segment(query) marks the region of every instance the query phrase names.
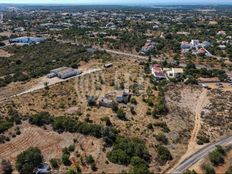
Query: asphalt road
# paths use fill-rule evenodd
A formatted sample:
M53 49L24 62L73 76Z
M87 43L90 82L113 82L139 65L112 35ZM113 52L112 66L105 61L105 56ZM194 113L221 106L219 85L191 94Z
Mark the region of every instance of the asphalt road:
M232 136L231 136L222 139L214 143L208 145L204 147L195 153L185 159L179 166L174 169L171 173L176 174L180 174L182 173L198 161L209 154L210 152L214 150L216 145L220 145L223 146L227 145L232 144Z

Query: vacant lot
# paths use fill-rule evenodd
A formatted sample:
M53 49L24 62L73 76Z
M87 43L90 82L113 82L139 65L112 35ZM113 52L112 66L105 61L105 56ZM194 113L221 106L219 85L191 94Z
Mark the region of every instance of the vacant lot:
M195 107L202 90L196 86L187 86L183 84L169 84L165 90L165 98L167 107L170 112L166 115L155 118L152 116L152 112L158 99L158 90L152 87L149 76L143 73L143 66L133 59L125 59L122 61L118 55L109 61L113 63L113 67L100 72L74 79L54 85L48 89L39 90L39 91L12 98L11 101L4 102L0 109L2 114L7 114L7 107L12 106L19 111L22 115L29 116L38 112L47 111L56 117L61 116L73 117L83 121L87 120L101 125L105 125L104 117L108 117L113 126L118 130L120 135L127 137L137 137L144 140L151 156L150 170L156 172L162 171L177 161L185 152L194 126L195 112ZM73 141L78 136L67 134L58 134L51 131L28 126L24 126L22 134L3 146L1 149L8 149L2 152L5 158L11 153L12 147L21 142L25 147L21 149L15 148L10 158L14 159L17 154L27 147L34 145L41 147L43 151L50 150L49 145L54 151L50 155L44 153L47 160L54 156L57 157L61 154L61 149ZM86 95L94 96L98 98L107 95L112 96L115 100L115 94L122 88L131 88L134 84L139 84L140 89L132 92L137 104L119 104L119 107L125 112L127 120L125 121L119 119L116 114L111 108L95 107L89 107L87 104ZM91 137L83 137L81 142L83 143L82 147L77 142L77 150L80 155L72 154L75 163L87 154L92 154L95 160L99 172L103 171L108 172L116 171L119 172L123 169L128 169L127 167L114 164L107 162L106 153L109 149L103 150L102 141ZM167 138L168 142L166 146L170 151L173 157L172 161L168 163L164 163L160 161L155 146L162 143L155 138L158 133L164 134ZM90 166L81 165L82 171L91 172ZM148 92L151 96L152 106L144 101L148 96ZM99 60L98 65L101 66L105 63ZM38 141L38 139L51 139L48 141ZM131 106L134 107L135 115L131 111ZM65 171L65 168L61 168L60 171ZM33 138L28 138L31 134ZM67 139L65 135L70 135Z
M2 49L0 49L0 58L3 57L10 57L12 55L6 51Z

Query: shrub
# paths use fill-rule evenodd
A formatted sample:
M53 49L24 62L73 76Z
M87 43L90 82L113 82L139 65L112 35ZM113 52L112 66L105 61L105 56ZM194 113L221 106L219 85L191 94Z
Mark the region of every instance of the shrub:
M131 163L132 167L132 168L129 173L138 174L150 174L150 173L147 162L142 159L138 157L132 157L130 165Z
M136 115L136 112L134 107L132 106L131 105L130 110L132 115Z
M117 113L118 109L119 109L118 104L114 102L112 105L112 111L116 113Z
M156 135L155 136L156 140L163 143L163 144L167 145L168 144L168 140L166 136L164 135L166 134L160 133Z
M122 108L119 108L117 112L117 117L121 120L126 120L126 115Z
M73 166L69 168L66 172L66 174L81 174L81 170L79 166Z
M104 121L106 124L106 126L112 126L112 124L109 117L108 116L104 116L106 117L101 118L101 121Z
M90 156L87 156L85 160L88 165L90 165L92 170L95 171L97 170L96 163L95 165L95 161L92 156L93 155L88 155Z
M33 170L41 164L43 160L43 157L40 150L38 148L30 147L30 148L23 152L18 155L16 161L16 168L19 172L21 174L31 174Z
M42 126L46 124L50 124L52 121L52 119L49 113L47 112L41 112L37 114L30 117L29 122L30 123L38 126Z
M89 165L95 162L92 156L93 155L88 155L90 156L87 156L85 160L88 165L89 163Z
M70 154L64 153L63 152L62 159L62 163L66 166L70 166L71 165L71 161L69 160Z
M205 165L203 166L204 174L215 174L215 171L213 167L209 165Z
M159 127L163 129L161 130L166 133L170 132L170 130L165 122L158 122L153 124L155 127Z
M52 167L52 168L57 169L59 168L59 160L57 159L52 159L49 161Z
M10 128L14 126L13 125L14 122L8 119L4 119L0 118L0 133L3 133Z
M202 145L206 143L209 143L210 141L208 136L204 135L200 135L198 136L197 137L197 144Z
M217 166L224 163L224 157L225 153L224 149L220 146L216 146L218 147L213 151L209 153L209 158L211 162L214 166Z
M157 154L158 152L159 158L160 158L162 162L166 162L173 159L171 154L168 149L169 148L165 148L167 147L161 145L157 145L156 148Z
M70 145L68 148L69 153L70 152L74 152L75 148L75 145Z
M130 102L135 105L137 105L137 102L135 98L132 98Z

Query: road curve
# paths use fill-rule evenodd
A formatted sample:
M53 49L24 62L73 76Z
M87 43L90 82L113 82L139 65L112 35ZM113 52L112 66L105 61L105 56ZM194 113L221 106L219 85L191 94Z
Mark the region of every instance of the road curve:
M208 153L214 150L216 145L220 145L223 146L227 145L232 144L232 136L228 136L230 137L226 137L214 143L208 145L204 147L195 153L188 157L178 166L170 173L174 174L178 174L182 173L198 161L204 157L208 155Z

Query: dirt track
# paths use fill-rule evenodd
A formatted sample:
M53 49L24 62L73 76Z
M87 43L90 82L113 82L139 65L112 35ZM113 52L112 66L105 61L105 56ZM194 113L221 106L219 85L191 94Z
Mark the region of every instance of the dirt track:
M199 97L199 99L198 99L195 111L195 119L194 128L191 134L191 137L189 141L187 150L186 152L180 159L176 164L176 165L172 167L173 168L169 170L169 172L173 170L175 168L185 159L189 156L191 155L201 148L202 146L197 145L196 140L197 142L197 136L201 128L201 122L202 124L201 115L202 110L207 102L207 91L205 88Z

